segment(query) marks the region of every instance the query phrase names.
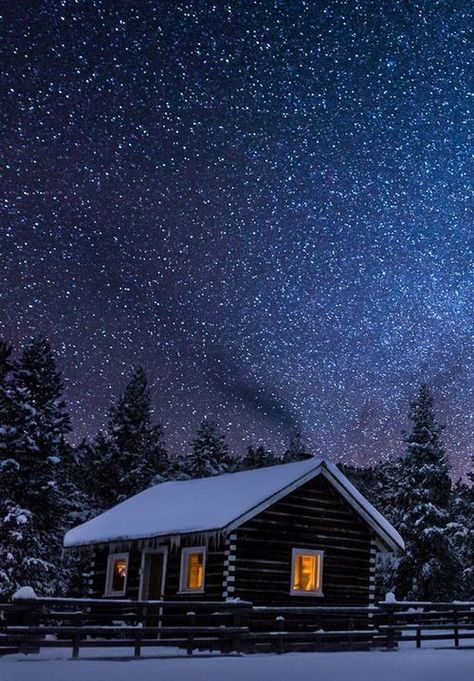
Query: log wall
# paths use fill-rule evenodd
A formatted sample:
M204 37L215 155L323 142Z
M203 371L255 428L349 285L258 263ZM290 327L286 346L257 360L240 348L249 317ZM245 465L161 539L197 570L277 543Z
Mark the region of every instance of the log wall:
M367 605L369 600L371 532L366 524L324 477L318 476L283 498L236 530L234 562L235 566L234 591L233 595L259 604L318 605ZM293 547L324 550L323 573L323 596L290 596L291 560Z
M221 546L208 546L206 559L205 582L205 593L191 593L179 594L179 587L181 552L181 548L167 546L168 550L164 598L172 600L182 599L187 601L195 599L222 600L223 588L224 544ZM141 552L134 542L125 550L129 552L129 563L125 598L138 599L139 594L141 559ZM105 592L107 563L110 550L101 548L96 550L94 556L94 572L92 582L92 587L89 593L91 597L98 598L103 597ZM183 542L182 546L193 546L188 542Z

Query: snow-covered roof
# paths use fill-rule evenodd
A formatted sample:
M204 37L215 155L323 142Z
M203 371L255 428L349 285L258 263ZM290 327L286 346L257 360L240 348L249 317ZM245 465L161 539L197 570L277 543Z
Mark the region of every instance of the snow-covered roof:
M164 482L147 489L83 524L70 530L65 536L64 546L68 548L87 545L192 533L201 533L232 530L256 515L279 499L317 475L325 476L341 494L368 523L387 548L394 550L404 547L404 542L398 533L388 522L363 496L334 464L325 458L313 458L304 461L192 480Z

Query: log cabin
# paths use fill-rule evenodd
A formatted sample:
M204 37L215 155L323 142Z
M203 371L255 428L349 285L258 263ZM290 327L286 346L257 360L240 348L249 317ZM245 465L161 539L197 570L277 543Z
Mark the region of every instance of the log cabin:
M284 605L367 606L374 600L376 553L403 551L404 540L379 512L371 505L332 462L324 457L304 461L192 480L165 482L149 488L68 532L63 540L66 549L88 549L92 555L89 596L110 598L225 601L238 598L262 605Z

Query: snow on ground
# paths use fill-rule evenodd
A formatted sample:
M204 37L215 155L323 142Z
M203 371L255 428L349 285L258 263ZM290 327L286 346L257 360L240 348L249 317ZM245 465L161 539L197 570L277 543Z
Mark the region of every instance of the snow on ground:
M406 648L391 652L384 651L325 653L292 653L280 655L264 654L242 656L172 657L173 650L158 649L148 650L148 659L120 659L121 650L84 650L80 660L70 660L70 649L46 649L38 655L11 655L0 658L0 681L149 681L156 678L165 681L293 681L297 679L314 679L318 681L474 681L474 649L420 649ZM99 655L108 655L107 659L93 659ZM165 653L172 656L158 658Z

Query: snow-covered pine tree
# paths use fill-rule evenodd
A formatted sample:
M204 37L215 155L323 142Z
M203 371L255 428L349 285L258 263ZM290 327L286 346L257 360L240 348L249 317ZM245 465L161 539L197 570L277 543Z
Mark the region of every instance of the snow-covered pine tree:
M23 509L12 497L11 492L18 476L19 464L15 456L14 444L16 432L11 405L12 394L11 375L13 364L11 359L12 347L1 339L0 344L0 600L10 596L16 585L16 577L23 564L25 549L31 539L30 535L31 515L27 509Z
M73 475L86 500L86 504L81 517L78 517L76 523L83 522L95 516L116 504L120 493L119 469L114 460L114 454L116 454L116 447L105 434L100 431L92 442L84 440L75 447L73 454Z
M449 514L451 483L444 447L440 435L443 429L434 416L432 395L426 385L422 385L416 399L412 402L410 415L412 429L406 440L408 450L400 463L398 487L392 499L392 505L395 510L395 524L406 542L406 549L399 562L397 572L397 596L415 600L450 600L454 597L457 574L457 563L449 532Z
M452 516L451 531L460 566L459 593L457 594L461 599L470 601L474 600L474 467L468 474L468 483L459 480L453 489L452 500Z
M70 429L69 419L62 397L62 381L49 344L43 339L35 339L26 346L20 360L7 375L1 387L0 409L3 426L0 432L0 488L5 490L0 513L0 541L3 569L0 576L0 590L3 596L9 595L21 585L31 585L38 593L47 594L63 592L67 585L67 577L61 565L62 540L68 508L60 473L62 460L69 451L64 437Z
M117 475L117 502L125 499L164 479L168 461L163 439L163 430L161 426L152 424L151 398L146 375L143 368L139 367L134 372L129 383L115 405L111 408L108 432L109 436L108 449L104 464L113 475L112 481ZM104 448L103 441L99 447Z
M260 445L256 447L250 446L247 447L247 451L240 461L239 470L245 470L254 469L278 464L280 462L270 450L266 449L264 445Z
M468 474L470 484L465 487L463 498L465 509L465 529L461 561L462 559L462 573L461 577L462 591L462 597L467 600L474 601L474 456L472 462L473 466Z
M201 423L198 429L196 438L191 443L192 449L190 454L184 460L188 476L192 478L198 478L216 475L230 470L233 466L232 460L228 452L228 447L225 440L225 436L219 433L217 425L215 422L204 419Z
M99 432L92 441L84 441L75 449L75 464L77 468L76 478L87 499L88 507L86 511L88 518L93 517L110 508L131 494L130 490L125 491L123 482L124 472L127 464L114 439L107 433ZM133 460L128 464L132 465Z
M289 446L282 456L282 462L287 463L299 461L312 458L312 455L308 451L307 447L300 433L296 431L293 435L290 440Z

